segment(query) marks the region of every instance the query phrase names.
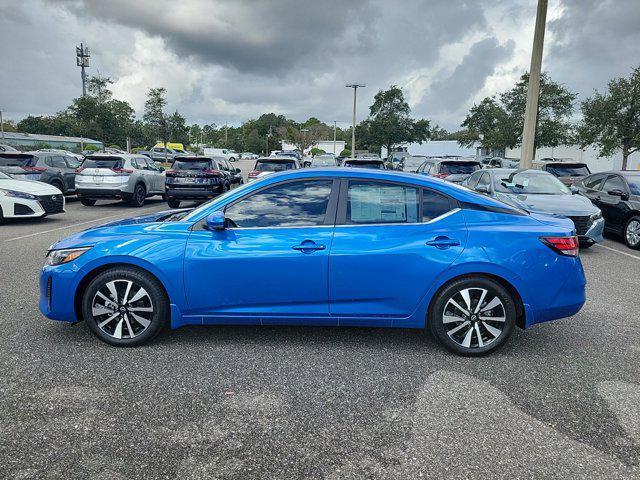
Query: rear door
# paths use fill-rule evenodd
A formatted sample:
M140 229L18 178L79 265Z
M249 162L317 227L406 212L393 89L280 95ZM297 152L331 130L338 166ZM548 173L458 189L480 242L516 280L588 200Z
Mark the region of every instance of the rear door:
M340 318L339 323L346 325L375 325L388 326L407 318L415 311L421 299L436 277L449 267L462 251L466 240L466 229L463 216L454 200L437 192L414 185L376 180L351 179L342 181L337 220L329 262L329 302L331 315Z

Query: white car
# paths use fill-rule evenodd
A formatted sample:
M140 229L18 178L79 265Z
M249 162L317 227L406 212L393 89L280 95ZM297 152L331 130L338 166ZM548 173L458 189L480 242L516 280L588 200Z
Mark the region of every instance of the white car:
M16 180L0 172L0 224L4 218L32 218L43 217L50 214L61 213L65 212L65 198L61 191L57 188L42 182L26 180Z
M227 161L234 162L240 158L240 155L233 150L222 148L214 148L204 147L203 152L204 156L210 157L212 156L225 158Z

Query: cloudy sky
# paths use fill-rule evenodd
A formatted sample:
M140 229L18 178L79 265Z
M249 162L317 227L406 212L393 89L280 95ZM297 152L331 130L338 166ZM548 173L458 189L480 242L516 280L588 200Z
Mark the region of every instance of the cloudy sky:
M167 87L170 109L178 109L192 123L236 124L265 112L278 112L300 121L312 116L346 125L351 119L351 91L343 86L353 81L368 85L359 92L359 118L364 117L375 93L395 83L403 89L416 116L427 118L449 129L456 129L473 103L510 87L529 66L536 0L135 0L0 0L0 107L7 118L18 120L28 114L51 114L67 106L81 91L80 71L75 65L75 46L82 41L92 49L92 63L89 73L112 77L115 97L129 101L141 116L147 89L157 86ZM583 98L595 89L603 89L610 77L626 75L640 63L640 0L550 0L543 68Z

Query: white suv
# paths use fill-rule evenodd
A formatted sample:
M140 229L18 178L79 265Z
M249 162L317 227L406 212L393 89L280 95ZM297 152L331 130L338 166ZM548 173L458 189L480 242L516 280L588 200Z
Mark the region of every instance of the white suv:
M123 154L119 155L103 154L88 155L76 172L76 192L84 206L94 206L97 199L122 199L137 207L141 207L144 203L146 198L153 195L165 195L165 179L164 168L158 166L150 159L143 155Z

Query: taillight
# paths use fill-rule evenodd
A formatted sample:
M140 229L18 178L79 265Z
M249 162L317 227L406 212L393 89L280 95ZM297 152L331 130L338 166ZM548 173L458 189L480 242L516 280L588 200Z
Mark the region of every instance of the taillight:
M165 173L168 175L174 175L178 172L175 170L167 170Z
M116 173L123 173L128 174L133 173L133 171L132 169L116 168L112 168L111 170Z
M558 253L562 255L576 257L579 251L579 242L577 236L565 236L561 237L541 237L540 240L545 244Z
M436 173L431 176L442 179L443 179L450 175L447 173Z
M20 168L24 169L23 170L31 172L42 172L46 171L46 168L42 167L28 166L24 166Z
M218 170L209 169L205 169L204 171L203 169L203 173L212 175L219 176L223 173L222 172Z
M76 168L75 171L77 173L79 173L83 171L84 169L84 167L78 167L80 168Z

